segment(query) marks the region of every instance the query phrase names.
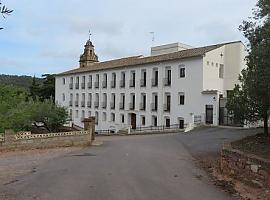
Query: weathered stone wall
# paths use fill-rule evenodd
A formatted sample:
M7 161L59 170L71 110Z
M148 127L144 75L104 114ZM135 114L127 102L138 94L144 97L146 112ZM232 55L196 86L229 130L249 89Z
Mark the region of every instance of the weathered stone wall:
M82 146L91 145L92 139L92 133L91 129L86 131L82 131L64 132L59 133L39 134L31 134L30 132L20 133L15 134L11 132L7 131L4 137L4 141L0 142L0 151L3 150L27 149L46 148L60 147L75 146Z
M242 151L236 150L231 148L231 146L227 146L223 148L221 158L221 169L223 174L228 175L231 177L238 179L249 184L256 185L256 186L270 188L270 160L265 159L257 156L244 153Z
M95 138L95 117L84 118L84 130L82 131L62 132L58 133L38 134L31 134L31 132L19 132L15 134L11 131L6 131L3 137L0 134L0 151L6 150L25 149L49 148L57 147L78 146L85 146L90 145Z

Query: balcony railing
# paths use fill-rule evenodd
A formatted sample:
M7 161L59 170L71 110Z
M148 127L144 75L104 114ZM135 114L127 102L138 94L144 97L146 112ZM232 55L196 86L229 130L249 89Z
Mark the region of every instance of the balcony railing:
M70 83L69 85L69 89L73 89L73 83Z
M157 104L153 103L151 105L151 110L153 111L157 111Z
M135 108L135 103L134 102L129 104L129 108L130 110L134 110Z
M119 108L120 110L124 110L124 103L119 103Z
M152 87L157 87L158 85L158 80L157 79L153 79L151 80L152 84Z
M99 82L95 82L95 88L99 88Z
M85 101L81 101L81 107L85 107Z
M144 103L140 103L140 110L145 111L146 109L146 105Z
M120 87L123 88L125 87L125 80L120 80Z
M84 89L85 89L85 85L87 85L85 83L81 83L81 88Z
M171 108L170 109L170 104L164 104L164 111L166 112L170 112Z
M97 108L99 107L99 102L94 102L94 107Z
M107 81L103 81L102 84L102 88L107 88Z
M111 88L115 88L116 86L116 81L111 81Z
M115 109L115 102L111 102L110 104L110 108L113 109Z
M79 102L77 101L75 101L75 106L78 107L79 106Z
M164 86L171 86L171 79L169 78L164 78L163 82L164 80Z
M102 108L106 109L107 107L107 102L102 102Z
M88 82L87 86L88 84L88 89L91 89L92 87L92 82Z
M87 107L89 108L93 107L91 106L92 104L92 102L90 101L87 102Z
M73 106L73 101L69 101L69 106Z
M130 87L135 87L135 80L130 80Z
M75 83L75 88L78 89L79 89L79 83Z
M140 82L140 86L142 87L146 87L146 79L141 79Z

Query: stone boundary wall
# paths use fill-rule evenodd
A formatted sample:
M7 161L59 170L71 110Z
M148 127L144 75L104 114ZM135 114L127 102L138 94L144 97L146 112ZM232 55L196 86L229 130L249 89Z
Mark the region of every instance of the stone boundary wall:
M92 132L91 130L87 130L85 131L62 132L58 133L38 134L31 134L31 132L20 132L16 134L15 134L10 131L6 131L6 132L2 141L0 139L0 151L9 150L23 149L24 150L30 149L49 148L57 147L80 146L84 146L91 145L92 139Z
M229 145L223 147L221 154L221 170L223 174L228 175L233 178L240 180L243 182L260 187L270 188L270 160L258 157L258 156L253 155L244 153L244 152L234 149Z
M15 134L11 131L6 131L4 135L0 135L0 151L21 149L24 150L30 149L49 148L59 147L78 146L84 146L91 145L95 138L95 117L90 117L83 120L84 124L84 130L79 131L65 132L54 133L42 134L31 134L31 132L19 132Z

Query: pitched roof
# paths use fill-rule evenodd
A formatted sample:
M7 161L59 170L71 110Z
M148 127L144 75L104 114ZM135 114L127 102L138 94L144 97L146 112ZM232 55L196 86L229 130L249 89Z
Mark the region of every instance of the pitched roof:
M189 49L176 52L172 53L154 56L145 57L141 56L137 56L129 57L118 59L108 61L92 63L89 66L81 68L78 68L61 73L58 74L58 76L65 75L95 71L108 69L121 68L119 67L135 66L145 64L160 62L165 61L170 61L172 60L188 58L202 56L206 53L213 50L221 47L228 44L231 44L241 42L239 41L234 41L236 42L231 42L202 47Z

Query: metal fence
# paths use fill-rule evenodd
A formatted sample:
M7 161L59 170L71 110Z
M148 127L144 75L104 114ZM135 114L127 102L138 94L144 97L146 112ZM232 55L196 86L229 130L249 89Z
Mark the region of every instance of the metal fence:
M101 134L106 135L115 134L116 132L116 130L114 129L108 129L106 130L96 130L95 133L99 135L103 135Z
M143 133L160 132L170 130L184 130L187 126L187 124L184 124L184 125L182 128L180 124L172 124L174 125L166 126L167 125L158 126L136 127L136 129L130 129L131 133L140 133L145 132ZM109 135L118 134L115 129L107 129L105 130L97 130L94 132L98 135Z
M187 124L184 124L184 128L183 126L182 128L180 124L175 124L168 126L164 125L160 126L156 126L140 127L136 127L136 129L133 129L130 131L135 132L152 132L157 131L172 130L178 130L176 129L182 130L187 127Z

